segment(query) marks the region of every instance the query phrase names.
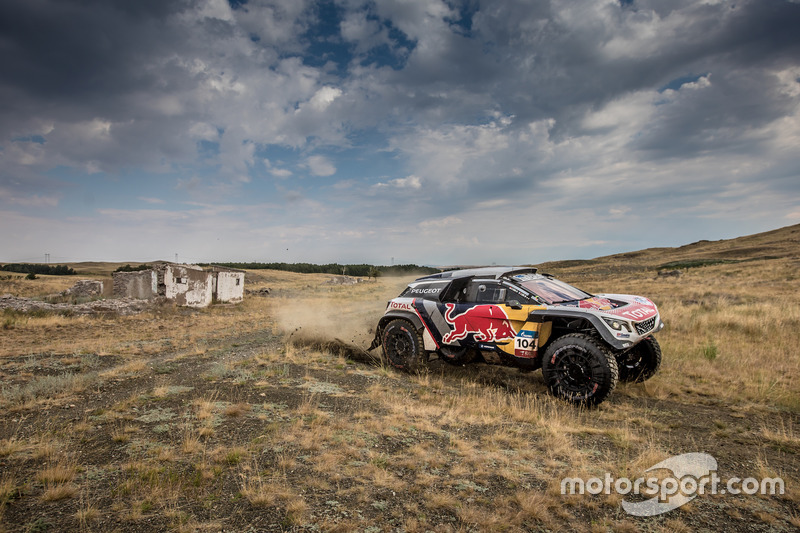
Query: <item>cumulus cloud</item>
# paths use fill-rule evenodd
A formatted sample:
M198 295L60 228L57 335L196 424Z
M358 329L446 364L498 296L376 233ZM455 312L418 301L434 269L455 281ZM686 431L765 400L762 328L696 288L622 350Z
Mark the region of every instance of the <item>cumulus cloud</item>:
M329 159L323 156L316 155L307 157L306 164L311 174L315 176L330 176L336 173L336 168Z
M0 3L0 20L8 21L0 45L5 62L0 78L0 203L33 213L45 209L86 212L84 200L97 189L119 192L95 198L117 197L115 206L98 205L106 218L160 198L159 210L179 212L186 207L175 198L238 203L241 209L211 214L221 226L248 227L268 235L269 225L287 215L273 204L309 201L341 222L324 235L332 241L374 227L369 250L401 250L421 262L441 261L447 226L427 225L432 248L421 248L413 233L429 221L460 221L466 247L484 246L487 259L513 253L514 245L485 233L479 218L488 210L521 217L573 215L571 228L553 237L563 248L586 243L599 252L621 245L628 223L651 216L681 215L671 231L649 235L664 245L716 236L697 234L704 231L753 233L794 219L800 132L800 4L791 2L589 1L512 0L505 2L336 0L335 7L310 0L210 0L115 2L92 0L13 0ZM305 177L337 176L326 189L288 191ZM285 235L312 240L314 235L282 229ZM732 214L747 205L748 223ZM260 218L242 221L252 209ZM547 242L529 244L547 250Z
M342 95L342 91L337 88L325 86L318 90L310 100L309 103L316 111L323 111L337 98Z
M271 168L269 171L270 174L276 177L281 179L286 178L292 175L292 173L290 170L286 169L275 168Z
M390 189L395 189L413 191L418 190L422 188L422 182L419 176L410 175L403 178L398 178L383 182L376 183L373 187L373 190Z

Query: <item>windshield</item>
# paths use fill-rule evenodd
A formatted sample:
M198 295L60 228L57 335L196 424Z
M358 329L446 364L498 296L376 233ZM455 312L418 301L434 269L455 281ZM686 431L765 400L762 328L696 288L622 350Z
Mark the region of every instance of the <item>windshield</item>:
M558 280L538 275L529 275L515 276L516 281L540 298L548 305L581 300L591 297L591 295L577 288Z

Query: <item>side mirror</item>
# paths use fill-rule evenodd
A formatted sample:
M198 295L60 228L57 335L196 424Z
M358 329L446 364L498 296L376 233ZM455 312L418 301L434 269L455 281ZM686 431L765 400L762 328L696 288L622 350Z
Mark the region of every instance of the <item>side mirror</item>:
M508 300L507 305L512 309L518 310L522 309L522 305L519 301L515 300Z

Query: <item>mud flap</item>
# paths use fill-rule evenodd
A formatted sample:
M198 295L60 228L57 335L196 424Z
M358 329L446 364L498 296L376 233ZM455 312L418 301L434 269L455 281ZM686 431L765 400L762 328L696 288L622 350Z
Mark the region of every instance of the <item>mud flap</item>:
M422 334L423 340L423 346L426 351L432 352L437 350L437 345L431 334L426 327Z
M370 346L367 351L371 351L377 347L381 345L381 328L377 326L375 336Z

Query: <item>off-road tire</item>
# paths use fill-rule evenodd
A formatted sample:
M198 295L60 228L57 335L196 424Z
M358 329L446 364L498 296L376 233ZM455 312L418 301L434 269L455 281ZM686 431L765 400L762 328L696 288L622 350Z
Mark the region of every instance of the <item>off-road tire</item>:
M404 319L395 319L388 323L382 333L382 362L404 371L413 373L427 370L428 354L424 349L422 337L410 322Z
M476 350L470 348L442 346L438 352L439 358L449 364L456 366L460 366L465 365L473 361L477 355Z
M641 341L635 346L617 358L617 362L619 374L619 381L624 382L643 382L655 375L660 367L662 356L661 348L654 336L649 336Z
M597 405L606 399L614 389L618 381L618 370L616 361L609 349L596 338L581 332L562 336L551 343L546 350L542 362L543 375L550 392L555 396L574 404L590 406Z

